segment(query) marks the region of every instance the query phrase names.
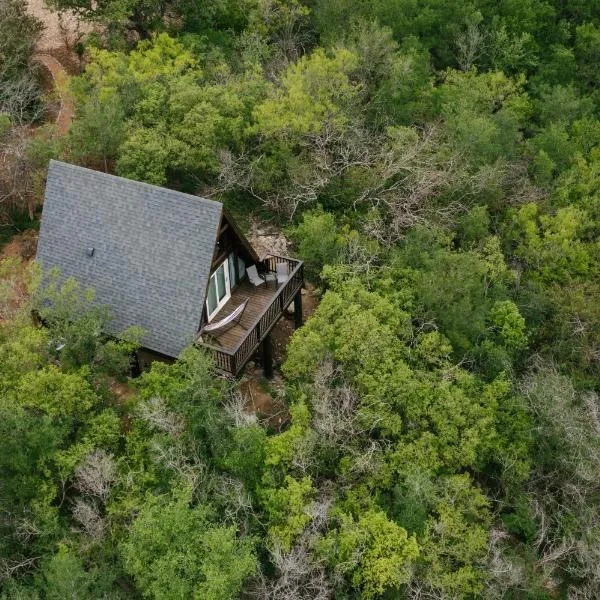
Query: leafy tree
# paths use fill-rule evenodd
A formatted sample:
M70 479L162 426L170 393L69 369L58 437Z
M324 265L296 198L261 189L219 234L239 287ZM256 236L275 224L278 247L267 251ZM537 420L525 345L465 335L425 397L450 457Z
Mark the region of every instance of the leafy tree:
M321 208L303 213L301 222L292 230L292 236L298 246L298 252L304 261L309 276L317 277L323 265L330 265L335 263L341 250L335 217L330 213L325 213Z
M349 574L353 585L362 591L362 595L366 598L376 597L391 589L397 589L410 580L412 564L419 554L419 549L414 536L408 536L406 531L388 519L384 512L371 510L360 516L356 521L349 515L341 514L339 530L331 532L322 540L320 548L334 568L344 574Z
M532 203L523 206L519 211L513 212L513 229L516 240L515 254L531 269L531 275L540 278L543 283L565 282L571 277L585 277L593 271L590 249L581 238L587 217L584 211L571 207L558 209L555 215L540 214L538 205Z
M304 134L318 134L327 123L337 129L344 127L348 122L346 111L357 98L359 87L349 79L349 74L357 66L357 57L347 49L334 50L329 57L322 49L318 49L308 57L304 57L286 71L282 79L282 87L255 109L256 128L262 135L287 137L292 143Z
M209 599L224 599L237 597L244 580L256 571L256 562L252 540L238 537L234 526L218 525L211 521L210 509L205 506L190 506L189 492L183 491L173 499L149 496L134 523L128 537L121 546L126 569L132 574L143 592L156 598L202 597Z
M108 582L97 569L85 570L83 562L73 551L63 544L59 544L58 551L52 558L46 566L43 573L44 579L43 589L45 598L56 600L65 598L92 599L102 593L106 594L111 592L110 586L112 582L109 575Z
M279 546L285 550L290 550L293 541L301 533L311 520L307 507L310 499L314 492L310 477L305 477L299 481L290 476L286 476L283 485L277 488L264 488L263 493L263 503L267 512L270 524L269 535L271 545Z
M47 473L53 462L56 453L64 439L66 431L44 413L37 413L3 398L0 402L0 432L3 442L3 450L0 460L2 471L2 484L0 488L0 501L3 508L0 523L0 565L3 573L16 573L31 566L39 552L47 549L48 542L58 531L57 510L52 504L56 489ZM24 539L19 533L25 527L38 534L32 540Z
M5 113L16 123L26 122L32 108L39 98L40 92L35 70L31 60L39 37L43 29L43 24L35 17L28 12L26 5L16 0L1 0L0 5L0 114Z
M93 21L97 21L107 25L118 25L136 32L143 39L150 37L151 32L164 26L163 20L171 10L178 4L174 0L161 0L157 2L151 2L147 0L107 0L94 4L80 0L51 0L47 3L54 9L58 11L72 10L83 18Z
M447 124L449 134L453 139L453 145L468 154L471 164L493 162L501 157L510 159L516 156L518 143L521 138L521 130L530 110L528 98L523 92L523 80L513 81L500 72L492 72L479 74L474 70L464 73L448 71L444 84L436 90L439 98L440 112Z
M198 177L214 176L219 170L222 152L241 149L252 107L263 92L264 84L261 73L255 69L239 76L220 70L218 82L205 79L196 56L178 40L163 33L150 40L142 42L129 54L99 50L91 50L91 61L82 77L75 80L73 86L81 118L76 121L72 134L75 155L92 161L101 159L106 165L115 160L117 173L159 185L164 184L176 173ZM90 142L98 123L108 116L112 117L111 126Z
M78 107L77 118L69 131L71 145L70 149L71 157L79 163L89 165L100 164L107 172L109 163L118 153L119 148L125 135L124 128L125 117L119 97L110 97L103 101L97 96L92 95Z
M439 503L434 510L436 516L430 517L423 541L423 561L425 569L422 576L428 586L437 591L452 596L465 597L483 592L485 577L484 565L488 544L488 502L481 493L470 485L469 477L464 475L456 475L447 479L444 483Z
M599 82L597 71L591 66L600 60L600 27L591 23L587 23L577 27L576 34L575 51L578 64L578 76L579 85L590 90L597 89Z
M131 357L144 333L139 327L131 327L124 331L117 341L107 339L107 331L110 320L110 313L107 307L94 302L94 290L90 288L82 290L78 282L72 278L62 281L59 270L53 269L43 274L40 269L35 271L31 284L31 306L48 329L50 352L59 357L62 365L75 369L84 365L89 365L98 373L108 373L122 377L129 373L131 366Z

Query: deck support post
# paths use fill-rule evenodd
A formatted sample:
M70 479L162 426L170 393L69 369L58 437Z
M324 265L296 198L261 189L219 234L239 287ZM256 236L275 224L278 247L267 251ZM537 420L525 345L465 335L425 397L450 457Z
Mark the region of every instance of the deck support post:
M303 322L302 307L302 299L301 288L297 293L294 298L294 318L295 330L302 326Z
M273 376L273 354L272 337L270 332L264 339L262 343L262 353L263 369L264 375L267 379L271 379Z

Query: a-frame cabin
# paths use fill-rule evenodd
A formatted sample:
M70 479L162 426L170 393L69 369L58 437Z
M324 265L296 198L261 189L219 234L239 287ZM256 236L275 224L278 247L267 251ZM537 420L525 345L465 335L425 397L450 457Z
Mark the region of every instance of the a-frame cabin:
M201 345L214 354L216 365L223 372L236 375L256 351L262 348L266 375L271 371L271 330L289 305L294 302L297 327L302 323L301 290L303 283L303 262L290 258L271 255L260 258L221 203L52 160L49 167L37 258L44 269L58 267L63 277L74 277L82 286L94 288L97 303L108 305L112 313L111 330L116 334L132 324L142 327L146 333L142 341L145 348L163 356L175 357L190 343Z

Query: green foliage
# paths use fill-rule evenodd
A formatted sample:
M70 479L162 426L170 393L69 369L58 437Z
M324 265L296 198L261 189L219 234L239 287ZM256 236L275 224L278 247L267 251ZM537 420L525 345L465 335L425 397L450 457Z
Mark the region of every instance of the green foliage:
M78 163L94 165L101 164L106 171L109 160L118 155L118 150L125 136L124 125L125 116L120 99L114 95L102 99L94 93L78 106L77 117L69 132L71 157Z
M273 547L281 547L284 551L289 551L295 538L300 534L311 521L311 517L308 511L308 504L314 494L314 490L311 479L307 477L297 480L290 476L286 476L283 485L277 488L263 488L262 493L262 501L269 519L270 526L268 531L269 545Z
M599 310L600 137L598 75L600 12L594 1L310 0L243 1L51 0L49 4L105 26L78 45L85 71L70 81L77 112L69 134L62 141L48 128L39 128L28 143L19 124L34 117L39 90L29 63L41 27L13 0L0 1L0 145L6 167L0 198L26 210L5 229L10 234L31 224L49 158L58 157L128 177L224 200L250 218L273 218L289 234L322 296L318 308L287 345L283 384L274 386L290 413L273 434L245 412L236 385L217 377L211 357L190 347L172 364L154 363L123 396L110 392L129 375L131 355L144 339L138 330L108 337L109 314L74 282L26 270L15 258L0 262L0 574L5 598L111 597L230 598L249 595L282 596L500 598L599 597L598 450ZM45 327L30 323L29 309L35 308Z
M179 41L164 33L142 43L130 54L91 49L91 61L82 77L75 79L72 85L78 102L79 117L71 133L74 155L88 161L116 161L116 170L120 175L159 185L165 184L175 172L204 177L215 174L219 168L221 151L240 148L254 103L262 95L265 85L260 72L256 68L238 76L231 73L226 65L220 64L218 80L205 79L197 57ZM110 126L96 135L97 124L109 118Z
M56 510L52 505L55 490L45 474L52 463L53 457L65 434L46 414L32 412L3 398L0 402L0 432L3 442L3 451L0 457L0 466L2 470L2 486L0 486L0 498L5 516L0 523L0 561L13 560L17 557L26 557L37 548L29 548L19 537L19 524L26 519L47 538L55 534L57 529ZM45 545L42 539L41 548Z
M590 248L582 239L586 220L585 211L572 207L558 209L554 215L541 214L537 205L531 203L512 213L515 250L515 255L529 267L533 276L540 279L543 284L565 283L569 278L588 277L594 270Z
M12 125L12 123L9 115L5 113L0 113L0 139L6 136L10 129Z
M322 265L331 265L335 263L340 252L340 242L335 217L330 213L326 213L320 208L313 211L308 211L303 214L300 223L291 231L291 235L297 245L299 255L305 263L307 275L312 278L318 277Z
M237 597L244 580L256 571L256 562L252 541L247 538L239 538L234 527L211 523L210 508L203 506L190 506L189 492L182 491L173 499L148 496L126 539L121 546L126 569L132 574L140 588L145 594L157 598L200 597L215 600Z
M140 128L134 129L120 148L120 155L117 165L117 171L121 176L146 182L155 185L164 185L167 179L167 168L175 162L183 149L168 135L166 131L160 132L154 129Z
M444 483L438 505L429 521L423 539L422 559L424 564L423 578L434 590L455 597L465 597L482 592L485 579L484 565L487 551L489 534L487 529L489 523L488 502L478 489L472 487L468 475L455 475L447 479Z
M575 52L578 64L578 82L581 87L591 90L595 90L600 83L597 71L592 65L596 64L600 59L600 27L592 23L586 23L577 27L576 32Z
M493 348L510 353L524 346L524 322L516 306L508 299L508 286L512 283L514 275L506 263L497 237L488 235L486 224L487 216L484 211L484 221L476 229L471 221L483 211L474 208L471 213L464 216L460 224L459 241L464 248L457 252L451 247L447 238L430 239L437 233L415 229L407 236L401 250L395 255L394 270L404 285L412 288L415 298L415 312L424 323L436 323L451 342L455 356L460 357L470 354L489 353ZM484 372L493 377L503 370L483 367ZM498 327L502 328L507 320L505 334L498 334ZM514 340L509 333L510 328L514 329Z
M60 600L66 598L91 599L101 594L111 593L110 587L112 582L109 577L107 581L97 569L85 570L83 562L73 551L63 544L59 544L58 551L47 564L43 572L44 582L43 586L44 596L50 600Z
M73 373L64 373L55 367L49 366L37 372L31 372L23 377L19 386L16 391L18 397L22 398L27 407L40 410L53 417L63 419L68 418L80 422L85 413L89 411L93 404L95 397L94 391L83 376Z
M514 158L517 153L517 147L521 137L521 130L530 111L528 98L523 92L523 80L510 80L501 71L479 74L474 70L466 72L448 71L443 85L436 90L441 116L446 120L448 132L452 139L453 146L461 153L465 153L472 165L492 162L501 158Z
M132 327L121 333L120 339L115 341L107 339L107 331L110 320L110 314L107 308L94 302L94 289L82 290L78 282L71 278L62 281L59 269L52 269L42 274L41 270L34 272L31 287L31 307L38 315L47 328L49 335L49 352L59 358L62 365L68 368L75 369L88 364L95 372L106 373L122 377L129 373L131 365L131 356L139 346L144 333L140 327Z
M369 118L376 127L388 123L409 124L427 115L431 85L430 56L414 38L406 39L401 46L394 41L392 30L388 27L380 27L376 21L359 20L346 37L345 43L358 57L358 64L353 74L364 88L362 92Z
M320 133L326 122L337 130L349 124L345 112L357 99L360 88L350 80L349 75L357 65L357 56L345 49L336 49L329 55L321 49L317 49L310 57L304 57L288 68L282 78L281 89L275 90L273 96L255 108L256 130L266 136L283 136L293 143L302 135Z
M498 329L497 334L501 342L506 348L517 349L524 347L527 343L527 339L525 331L525 321L519 312L517 306L510 300L496 302L492 307L490 313L490 318L492 325Z
M363 597L368 598L376 597L391 589L399 589L401 585L410 582L412 565L419 554L419 548L414 536L408 536L406 530L389 520L384 512L371 510L361 515L359 519L355 521L352 516L341 513L339 519L339 529L330 533L321 541L320 550L334 568L344 574L349 574L353 585L362 591Z
M295 458L299 453L301 445L305 439L306 434L310 419L309 409L304 401L300 400L289 408L292 421L291 425L286 431L267 440L266 447L265 465L270 468L269 475L273 476L279 468L290 468Z
M507 530L512 534L519 536L527 542L533 542L537 529L537 524L533 518L531 512L531 508L528 504L526 498L520 498L515 503L513 510L503 515L502 516L502 521Z

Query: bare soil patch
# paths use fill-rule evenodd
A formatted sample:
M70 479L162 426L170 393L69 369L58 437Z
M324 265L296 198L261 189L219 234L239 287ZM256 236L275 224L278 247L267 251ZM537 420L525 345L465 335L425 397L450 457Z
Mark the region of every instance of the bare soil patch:
M12 321L28 298L28 293L26 283L26 269L35 256L37 245L37 231L29 230L14 236L0 251L0 261L9 260L8 267L8 272L2 273L2 279L0 283L0 323Z
M68 90L68 74L61 64L56 58L49 54L38 53L32 59L38 62L50 73L57 95L60 99L60 106L55 121L58 134L62 136L67 134L74 116L74 105Z
M42 21L45 25L45 29L38 44L39 51L47 51L63 47L72 48L75 43L84 35L93 31L93 27L88 23L83 22L79 19L71 12L57 13L48 9L45 5L44 0L27 0L29 12Z
M282 400L278 395L274 395L266 388L267 383L261 380L260 376L255 376L244 379L240 385L240 390L246 400L246 408L249 412L253 413L267 426L278 431L282 429L289 421L289 414L287 408Z
M110 391L115 397L119 404L123 404L132 398L135 397L137 392L129 382L121 382L117 381L114 377L109 378L108 386Z
M0 251L0 259L9 258L21 258L25 264L29 264L36 254L38 237L38 231L30 229L15 235Z

